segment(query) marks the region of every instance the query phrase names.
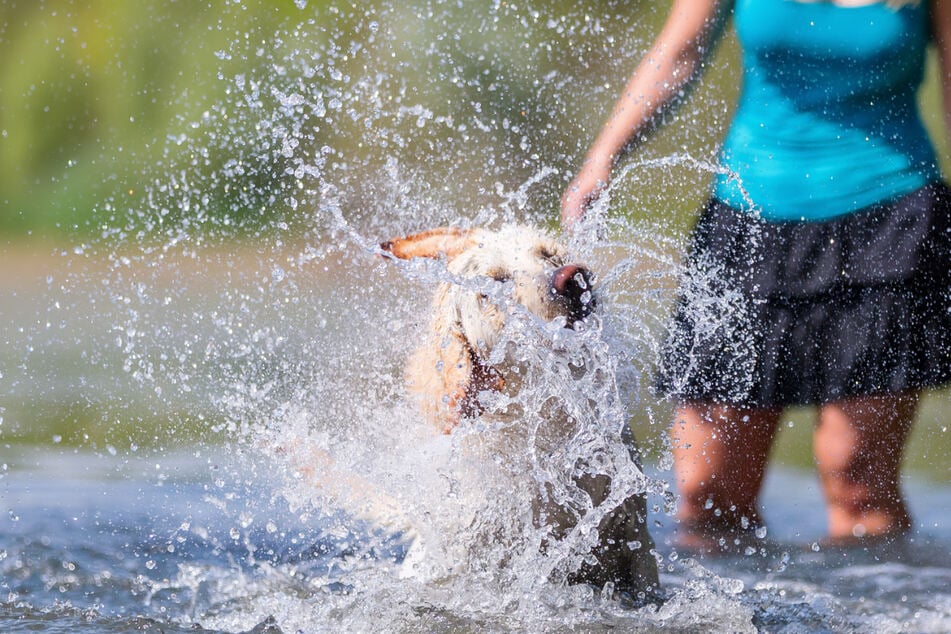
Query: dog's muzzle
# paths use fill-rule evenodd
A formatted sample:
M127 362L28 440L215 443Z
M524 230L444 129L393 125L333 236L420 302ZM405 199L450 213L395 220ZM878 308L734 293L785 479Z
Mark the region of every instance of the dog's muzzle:
M582 266L574 264L569 264L556 269L552 275L550 285L550 293L567 309L567 326L572 326L592 313L596 307L596 300L593 290L594 274Z

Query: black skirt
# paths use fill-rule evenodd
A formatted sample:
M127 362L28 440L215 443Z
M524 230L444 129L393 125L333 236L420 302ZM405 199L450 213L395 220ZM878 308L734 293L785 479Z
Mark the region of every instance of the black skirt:
M897 200L822 222L768 222L712 200L698 219L682 275L678 302L661 350L656 387L663 394L682 402L707 401L746 407L776 407L820 404L851 396L886 394L937 386L951 381L951 189L938 182Z

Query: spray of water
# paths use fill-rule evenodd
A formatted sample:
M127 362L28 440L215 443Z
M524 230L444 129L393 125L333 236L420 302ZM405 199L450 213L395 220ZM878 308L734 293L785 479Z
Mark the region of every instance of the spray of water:
M406 397L401 365L422 335L432 291L440 282L456 283L441 261L388 262L378 257L376 243L408 231L446 224L496 227L508 221L550 226L557 216L556 202L580 148L564 147L582 100L613 94L596 76L620 76L625 61L616 48L636 28L634 11L603 17L502 2L483 7L431 3L311 6L302 0L300 21L258 39L240 34L218 54L226 96L166 139L165 164L146 166L134 205L120 195L101 203L99 235L68 252L69 267L49 285L82 314L106 324L84 360L122 383L101 387L97 398L119 403L143 392L149 421L160 420L154 439L160 453L181 427L198 428L199 443L239 455L241 468L214 476L228 493L208 500L226 510L252 488L264 485L329 545L308 564L263 557L249 536L260 526L270 535L289 535L266 507L238 512L233 532L249 551L247 567L225 573L181 565L178 576L153 583L149 595L186 588L196 600L182 619L228 630L245 629L270 617L286 631L320 629L333 622L335 629L557 629L630 620L630 606L564 580L591 558L599 520L631 492L645 492L662 513L673 510L668 483L644 476L624 439L631 415L650 408L641 399L657 352L676 274L680 239L659 221L627 216L606 196L569 241L570 250L598 274L602 311L576 332L513 307L494 360L523 367L524 381L516 395L484 395L485 415L468 420L449 436L433 433ZM672 598L665 609L641 608L635 618L646 624L702 624L703 601L719 613L735 612L737 632L749 625L749 610L736 610L737 587L705 581ZM559 541L532 514L539 499L577 511L578 523ZM710 165L682 155L630 164L617 180L676 167L707 174ZM616 485L598 506L576 485L579 476L607 474ZM740 308L734 295L713 296L708 332L724 327L722 316ZM599 69L573 81L566 69L593 59ZM552 417L571 422L572 428L550 434Z

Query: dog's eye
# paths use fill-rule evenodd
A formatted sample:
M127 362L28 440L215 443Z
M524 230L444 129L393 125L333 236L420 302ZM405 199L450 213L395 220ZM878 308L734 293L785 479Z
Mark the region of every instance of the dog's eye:
M553 264L558 265L561 263L561 259L557 253L545 247L540 247L537 254L540 258Z

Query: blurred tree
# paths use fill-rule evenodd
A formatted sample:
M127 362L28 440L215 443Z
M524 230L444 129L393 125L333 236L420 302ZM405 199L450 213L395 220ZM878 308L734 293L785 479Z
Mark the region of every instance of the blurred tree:
M555 208L559 194L631 71L664 19L670 1L587 0L463 2L371 0L358 5L340 0L0 0L0 230L19 232L101 232L103 223L132 237L159 232L249 229L306 221L329 184L347 195L346 213L373 217L379 196L373 185L386 173L451 197L445 208L499 204L499 188L510 191L545 170L557 173L533 189L537 206ZM728 40L703 84L669 126L646 146L639 159L684 154L704 159L714 154L739 82L734 45ZM660 209L683 227L705 194L707 174L684 162L650 170L619 185L618 211L638 214ZM933 132L941 129L932 71L925 99Z
M205 219L232 215L293 214L298 204L288 191L302 189L301 162L288 155L287 140L314 156L329 147L343 158L336 167L375 170L389 155L412 167L443 158L443 168L463 180L486 172L522 174L538 168L526 156L544 150L550 161L567 160L566 138L577 139L575 108L591 109L556 91L553 73L582 72L599 93L606 87L603 65L611 63L609 52L643 17L659 15L631 3L603 0L580 6L565 1L544 7L426 2L410 4L248 0L168 1L158 0L3 0L0 4L0 230L20 232L98 232L100 223L152 232L190 213ZM416 126L405 110L415 108L463 123L463 131ZM187 181L198 178L205 192L195 200L171 200ZM451 137L474 137L466 164L459 164L460 149L446 150ZM368 93L374 83L385 92L374 107ZM303 97L305 103L294 105L280 99L292 93ZM497 144L508 160L495 161ZM475 112L484 114L484 120L469 122ZM483 179L490 190L496 179Z
M135 197L136 166L153 162L160 167L165 160L162 151L167 135L187 121L195 120L204 107L223 97L224 85L216 79L222 62L213 54L236 39L272 33L278 24L300 11L291 3L262 2L241 4L228 0L193 2L98 0L6 0L0 3L0 228L24 230L72 229L83 224L96 204L120 189Z

